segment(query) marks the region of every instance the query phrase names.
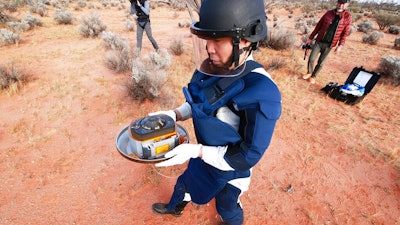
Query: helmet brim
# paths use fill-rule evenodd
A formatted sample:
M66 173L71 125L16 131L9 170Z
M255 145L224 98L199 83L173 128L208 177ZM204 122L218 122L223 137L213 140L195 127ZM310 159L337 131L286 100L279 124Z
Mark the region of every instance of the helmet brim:
M201 38L206 39L212 39L226 37L240 38L244 38L249 37L252 33L252 29L253 25L243 28L234 28L230 30L216 30L204 29L199 27L199 22L195 22L191 24L190 29L191 33Z

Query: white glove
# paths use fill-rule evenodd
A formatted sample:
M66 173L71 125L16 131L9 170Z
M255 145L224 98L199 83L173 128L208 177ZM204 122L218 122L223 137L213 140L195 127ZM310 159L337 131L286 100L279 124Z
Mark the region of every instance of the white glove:
M176 114L173 110L169 110L167 111L159 111L150 113L147 115L152 116L162 114L164 114L170 117L176 122Z
M176 147L172 150L168 152L163 156L166 158L171 158L167 160L156 164L154 165L157 167L163 167L181 164L185 163L185 162L191 158L196 158L199 156L202 146L203 145L197 144L181 144Z

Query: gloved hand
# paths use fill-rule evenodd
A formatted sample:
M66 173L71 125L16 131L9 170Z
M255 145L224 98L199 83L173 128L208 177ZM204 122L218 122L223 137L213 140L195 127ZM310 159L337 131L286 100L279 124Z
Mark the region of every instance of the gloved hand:
M164 114L170 117L176 122L176 114L173 110L169 110L167 111L159 111L150 113L147 115L152 116L162 114Z
M167 160L156 164L154 165L157 167L163 167L181 164L185 163L185 162L191 158L197 158L200 154L201 148L202 150L202 145L198 144L181 144L176 147L172 150L168 152L165 154L165 158L171 158Z

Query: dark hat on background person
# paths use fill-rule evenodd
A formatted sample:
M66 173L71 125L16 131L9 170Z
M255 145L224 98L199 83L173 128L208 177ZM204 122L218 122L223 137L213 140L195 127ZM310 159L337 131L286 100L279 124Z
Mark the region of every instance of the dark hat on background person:
M349 3L351 1L349 0L337 0L338 3Z

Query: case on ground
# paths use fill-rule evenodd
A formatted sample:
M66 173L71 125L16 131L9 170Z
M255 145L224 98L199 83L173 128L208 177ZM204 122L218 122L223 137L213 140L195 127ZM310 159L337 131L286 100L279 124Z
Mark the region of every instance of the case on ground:
M350 105L354 105L360 102L369 94L380 78L380 74L372 71L368 71L362 67L354 67L344 84L339 86L337 82L330 82L324 87L321 90L326 93L332 98Z

